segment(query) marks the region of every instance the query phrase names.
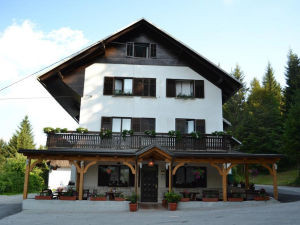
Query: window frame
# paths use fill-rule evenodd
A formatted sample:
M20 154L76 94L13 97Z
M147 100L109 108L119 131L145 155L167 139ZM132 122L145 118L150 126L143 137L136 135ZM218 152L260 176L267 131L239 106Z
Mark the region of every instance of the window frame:
M183 120L185 121L185 125L186 125L188 121L193 121L194 123L194 130L191 132L198 132L198 131L204 134L206 133L206 120L204 119L199 119L183 118L175 118L175 130L179 130L181 133L185 134L189 134L191 133L182 132L178 129L177 128L177 121L183 121ZM198 130L197 129L197 121L198 123L203 122L204 120L204 132L202 132ZM186 126L185 129L186 131ZM188 127L187 128L188 130Z
M126 42L126 49L125 47L126 57L141 59L145 59L150 58L150 59L157 58L157 44L155 43L136 42L135 42ZM139 44L142 45L146 45L146 57L143 57L135 56L135 45L138 46ZM155 52L155 55L152 55L153 52ZM131 46L131 50L130 51L129 46ZM129 51L131 54L130 56L128 53Z
M98 165L98 179L97 186L100 187L134 187L134 175L132 173L131 169L125 165ZM118 172L118 184L120 184L121 173L121 169L125 169L129 171L128 176L128 185L114 185L104 184L100 182L100 168L107 168L109 167L113 167L117 168Z
M176 86L177 82L191 82L191 83L193 86L193 92L191 96L188 97L195 98L201 98L199 99L205 98L205 87L204 80L183 79L171 79L167 78L166 81L166 97L170 97L181 98L175 93L177 93Z

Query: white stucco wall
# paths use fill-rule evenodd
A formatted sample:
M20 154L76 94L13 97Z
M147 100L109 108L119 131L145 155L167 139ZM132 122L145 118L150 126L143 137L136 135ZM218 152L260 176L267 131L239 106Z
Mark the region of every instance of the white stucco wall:
M196 196L201 198L203 189L215 189L222 190L222 178L216 169L208 164L188 164L194 166L207 167L207 187L203 188L173 188L174 191L178 193L182 192L186 190L197 192L200 194ZM110 190L113 187L103 186L98 186L98 165L115 165L112 163L107 163L99 163L90 167L86 174L84 174L84 189L89 189L91 193L95 189L97 189L98 193L104 193ZM155 162L158 166L158 203L163 199L164 193L168 192L168 187L166 187L166 167L165 162ZM125 196L130 194L134 191L134 187L117 187L116 190L123 193ZM138 195L141 196L140 187L138 189Z
M49 171L48 188L52 189L56 189L59 187L66 187L71 179L71 168L58 168L55 170L51 170Z
M170 130L175 130L175 118L205 119L206 125L206 133L223 130L222 113L222 94L220 89L193 70L188 67L176 66L156 66L116 64L108 64L96 63L86 68L85 73L84 96L81 101L80 122L80 126L84 127L92 131L99 131L101 126L101 116L134 117L145 117L156 118L156 132L167 132ZM135 77L156 78L156 97L111 96L104 96L103 93L104 76L121 77ZM187 100L174 98L166 98L166 78L175 79L187 79L204 80L205 98L201 99L191 99Z

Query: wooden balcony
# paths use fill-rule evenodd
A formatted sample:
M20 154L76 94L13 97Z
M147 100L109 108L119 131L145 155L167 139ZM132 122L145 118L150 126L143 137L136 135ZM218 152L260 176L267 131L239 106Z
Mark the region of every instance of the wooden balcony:
M203 135L203 137L196 139L188 135L181 137L183 138L177 139L168 135L169 134L160 133L153 137L142 134L135 134L131 136L122 137L122 135L118 133L113 133L111 137L107 138L101 138L98 132L90 132L85 134L73 133L66 133L48 134L47 141L47 147L53 149L63 148L86 149L118 150L136 150L144 148L150 145L158 145L168 150L173 151L187 150L194 151L218 151L227 152L231 150L232 140L231 136L223 135L225 136L215 136L208 134Z

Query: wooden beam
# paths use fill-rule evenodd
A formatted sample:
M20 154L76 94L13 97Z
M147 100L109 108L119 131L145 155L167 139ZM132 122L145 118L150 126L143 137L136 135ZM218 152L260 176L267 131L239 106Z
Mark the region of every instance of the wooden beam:
M32 159L49 160L60 160L79 161L96 161L115 162L130 162L135 163L135 157L102 157L92 156L94 157L88 156L68 156L60 155L62 156L56 155L32 155L28 156ZM25 153L24 155L26 155Z
M275 163L272 165L273 177L273 194L275 199L278 200L278 194L277 179L277 166Z
M172 175L175 175L177 170L181 167L184 166L185 163L181 162L182 163L177 164L173 170L172 173Z
M244 171L245 181L245 185L246 189L249 189L249 171L248 164L244 164Z
M172 190L172 165L170 162L169 167L169 192L173 191Z
M131 164L127 162L123 162L124 165L128 166L131 170L132 174L136 174L136 170L134 168Z
M223 201L226 202L227 202L227 170L225 166L225 164L223 164L222 173L222 181L223 197Z
M77 199L82 200L83 194L83 187L84 171L84 161L81 161L80 177L79 192L79 198Z
M43 161L40 159L37 160L30 165L30 173L36 165L37 164Z
M216 168L221 176L223 175L223 171L222 170L219 166L214 163L210 163L210 165Z
M267 168L269 172L273 177L273 172L272 168L268 165L264 163L261 165L266 168L266 170Z
M90 166L91 166L97 163L97 161L93 161L89 163L85 168L83 172L84 172L84 175L86 173Z
M29 177L30 169L31 159L29 158L27 158L26 163L25 175L24 182L23 195L23 199L27 199L28 189Z

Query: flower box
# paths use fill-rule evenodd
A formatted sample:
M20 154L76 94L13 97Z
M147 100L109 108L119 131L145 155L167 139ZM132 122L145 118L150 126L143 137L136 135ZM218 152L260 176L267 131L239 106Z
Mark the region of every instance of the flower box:
M35 200L52 200L52 196L35 196Z
M104 197L90 197L90 200L93 201L106 201L107 200L106 196Z
M76 196L60 196L59 199L62 200L72 200L72 201L76 200Z
M181 202L189 202L190 200L190 198L181 198Z
M243 198L239 197L231 197L227 199L229 200L227 201L234 202L242 202L243 200Z
M125 199L121 197L115 197L114 200L117 201L124 201Z
M216 202L220 199L216 198L202 198L202 201L205 202Z
M254 199L256 201L266 201L270 199L270 197L268 196L255 196Z

